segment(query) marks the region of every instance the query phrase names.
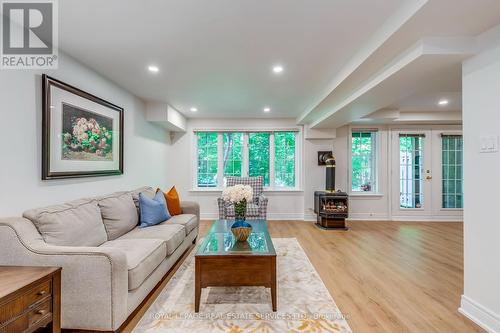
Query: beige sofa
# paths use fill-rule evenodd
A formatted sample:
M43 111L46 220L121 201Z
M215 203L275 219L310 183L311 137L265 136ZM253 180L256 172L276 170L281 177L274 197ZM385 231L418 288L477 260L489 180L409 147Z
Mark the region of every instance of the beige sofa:
M60 205L30 210L24 213L22 218L10 218L0 219L0 265L62 266L62 328L110 331L116 331L165 275L179 258L195 241L198 233L199 207L194 203L182 202L183 214L176 216L156 226L141 229L137 227L138 221L138 194L142 192L150 197L154 196L154 189L146 187L131 191L119 192L105 196L78 200Z

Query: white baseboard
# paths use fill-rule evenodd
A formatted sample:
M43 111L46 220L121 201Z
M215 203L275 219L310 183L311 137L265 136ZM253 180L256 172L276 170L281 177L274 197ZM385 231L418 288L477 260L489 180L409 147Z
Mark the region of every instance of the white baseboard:
M427 217L407 216L393 216L392 218L384 214L362 213L351 213L347 221L379 221L383 222L388 221L397 221L420 222L453 222L462 221L462 217L452 216L454 217L442 216L431 216ZM267 220L293 220L310 222L311 221L316 221L316 215L312 213L268 213ZM218 213L205 213L201 212L201 219L206 220L213 220L218 219Z
M350 213L349 216L348 221L388 221L389 217L388 216L384 214L368 213Z
M309 221L309 219L305 219L305 218L304 214L298 213L269 213L267 217L267 220L292 220L305 221ZM199 217L203 220L214 220L219 218L219 217L218 213L201 213Z
M461 301L461 307L457 310L462 314L490 333L500 333L500 315L497 314L474 301L462 294Z
M457 216L435 215L430 215L428 216L393 216L391 217L391 221L412 222L463 222L463 216Z

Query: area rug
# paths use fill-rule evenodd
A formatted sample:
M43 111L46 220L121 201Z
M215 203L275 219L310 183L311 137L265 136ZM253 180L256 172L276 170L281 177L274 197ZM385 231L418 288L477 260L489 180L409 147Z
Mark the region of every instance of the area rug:
M313 332L351 332L350 328L307 256L295 238L274 238L273 243L277 253L278 312L272 312L270 289L258 287L215 287L202 289L200 313L194 313L194 255L197 250L193 250L137 325L133 332L191 332L195 333L224 332L230 333Z

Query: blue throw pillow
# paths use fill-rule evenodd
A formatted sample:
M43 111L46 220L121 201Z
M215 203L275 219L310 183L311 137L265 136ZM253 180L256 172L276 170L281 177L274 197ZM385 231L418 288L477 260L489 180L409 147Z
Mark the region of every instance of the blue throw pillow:
M169 214L166 202L162 191L158 191L153 199L148 198L142 193L139 194L140 223L139 227L142 228L150 226L156 225L167 220L171 218L170 214Z

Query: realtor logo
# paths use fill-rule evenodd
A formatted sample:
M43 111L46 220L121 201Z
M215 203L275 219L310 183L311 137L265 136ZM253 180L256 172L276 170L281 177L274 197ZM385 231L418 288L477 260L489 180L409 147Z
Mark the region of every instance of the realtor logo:
M57 16L57 4L55 0L51 0L39 1L35 0L27 1L3 0L1 3L1 39L1 69L52 69L57 68L58 53Z

